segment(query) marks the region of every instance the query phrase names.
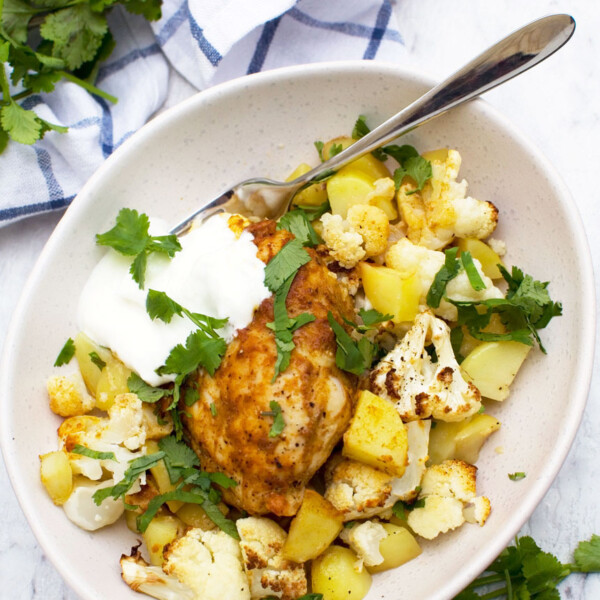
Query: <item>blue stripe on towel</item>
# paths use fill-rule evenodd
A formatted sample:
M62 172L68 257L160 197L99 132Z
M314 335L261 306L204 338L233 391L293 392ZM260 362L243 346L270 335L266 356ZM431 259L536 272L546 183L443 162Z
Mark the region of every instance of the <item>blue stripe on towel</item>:
M52 201L32 204L23 206L13 207L4 209L0 209L0 221L7 221L28 215L37 214L66 207L75 197L74 195L69 197L57 199Z
M177 10L168 20L156 36L156 40L161 47L165 45L177 31L182 24L187 20L189 12L187 6L187 2L183 2Z
M111 154L114 149L113 142L113 122L111 112L109 107L107 101L102 98L97 96L92 96L101 107L102 111L102 121L100 131L100 141L103 155L105 159Z
M51 157L47 150L34 146L34 150L36 154L38 165L45 179L48 192L49 201L54 201L63 198L64 194L62 188L56 179L52 167L52 162Z
M356 37L367 38L371 38L374 32L374 28L355 23L347 22L329 22L318 20L294 7L284 14L303 24L312 27L334 31ZM384 39L402 44L404 43L399 31L388 29L382 34Z
M264 27L254 53L248 67L247 74L250 74L258 72L262 69L265 59L274 37L277 28L281 20L281 16L265 23Z
M190 30L200 49L212 65L216 67L222 59L222 57L218 50L211 45L204 35L203 30L197 23L192 15L186 0L186 4L190 26Z
M99 69L96 84L100 83L104 79L121 70L136 60L157 54L161 52L160 46L156 43L155 43L143 48L138 48L121 57L117 60L108 64L104 65Z
M363 56L364 59L370 60L374 59L381 43L382 38L387 28L391 16L392 10L389 0L384 0L377 15L375 27L372 34L367 48Z

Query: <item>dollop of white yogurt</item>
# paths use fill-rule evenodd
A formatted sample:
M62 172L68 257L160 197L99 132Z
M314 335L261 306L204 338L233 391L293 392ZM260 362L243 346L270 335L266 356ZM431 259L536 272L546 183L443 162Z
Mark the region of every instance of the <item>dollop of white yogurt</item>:
M172 348L178 344L184 344L187 336L197 328L188 318L175 315L169 324L150 318L146 310L146 297L149 289L162 291L188 310L217 318L229 318L228 324L219 332L229 343L237 331L250 324L255 308L271 294L264 284L264 263L256 256L257 249L249 232L243 231L239 237L228 227L227 216L219 214L209 219L180 238L182 249L171 259L157 253L149 255L144 290L140 289L129 273L132 257L126 257L110 249L93 271L81 295L78 310L78 324L80 329L96 342L111 349L123 363L136 372L149 384L155 386L174 380L174 375L157 375L156 369L164 364ZM152 221L151 235L162 235L167 233L165 226Z

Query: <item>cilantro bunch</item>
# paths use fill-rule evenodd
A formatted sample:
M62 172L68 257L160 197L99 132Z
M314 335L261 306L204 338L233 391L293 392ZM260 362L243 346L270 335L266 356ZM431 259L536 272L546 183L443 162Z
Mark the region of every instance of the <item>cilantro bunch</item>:
M600 572L600 536L594 534L590 540L580 542L574 553L574 563L564 564L551 554L542 551L531 537L527 536L515 539L515 545L507 548L495 559L485 572L456 596L454 600L475 600L499 598L507 598L511 600L561 600L557 587L562 580L572 573ZM494 588L482 595L474 591L483 587Z
M114 103L117 99L94 86L100 63L112 53L115 43L107 22L107 14L116 4L121 4L128 12L141 15L150 20L160 19L162 0L0 0L0 150L0 154L7 145L9 138L17 142L29 145L42 138L47 131L67 132L67 128L49 122L19 105L18 101L36 93L53 91L57 82L64 80L77 84L89 92Z

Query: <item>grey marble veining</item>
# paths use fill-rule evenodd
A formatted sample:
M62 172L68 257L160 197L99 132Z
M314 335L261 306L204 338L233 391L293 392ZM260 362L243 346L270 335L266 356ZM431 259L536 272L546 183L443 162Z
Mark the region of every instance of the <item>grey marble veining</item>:
M528 21L554 12L569 12L577 20L577 32L567 46L544 64L485 97L514 123L541 149L560 172L573 195L584 222L592 251L596 275L596 293L600 297L600 203L598 199L600 110L600 5L590 0L499 0L475 3L471 0L399 0L396 4L397 17L410 57L410 66L440 79L497 39ZM542 547L567 560L578 541L600 531L600 512L597 499L600 491L600 355L597 351L593 380L586 411L573 448L553 485L522 531L533 535ZM0 598L15 600L76 600L77 596L69 589L40 549L15 499L4 466L0 465ZM0 345L4 339L10 318L28 274L60 215L56 214L27 220L0 231ZM573 575L561 587L563 598L594 600L600 597L600 576ZM190 87L173 77L168 105L190 94Z

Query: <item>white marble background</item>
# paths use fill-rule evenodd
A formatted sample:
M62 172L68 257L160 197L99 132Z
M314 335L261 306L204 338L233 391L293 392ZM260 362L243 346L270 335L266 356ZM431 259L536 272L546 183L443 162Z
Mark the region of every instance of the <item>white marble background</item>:
M486 98L519 127L546 155L561 173L573 195L584 221L593 256L596 274L600 272L600 202L598 198L600 119L600 3L588 0L398 0L397 13L413 67L440 79L499 38L531 20L551 13L568 12L578 21L575 36L556 56L502 88L489 93ZM598 505L600 490L600 360L597 352L589 401L577 439L557 479L522 531L534 536L540 545L567 561L578 541L600 532L600 511ZM76 600L76 596L67 586L40 549L23 516L10 486L4 466L0 460L0 598L15 600ZM23 221L0 231L0 346L4 339L12 313L31 268L61 215L57 213ZM560 586L563 598L594 600L600 599L600 576L573 575ZM168 105L175 103L193 91L183 82L174 78ZM597 274L596 293L600 297L599 280Z

